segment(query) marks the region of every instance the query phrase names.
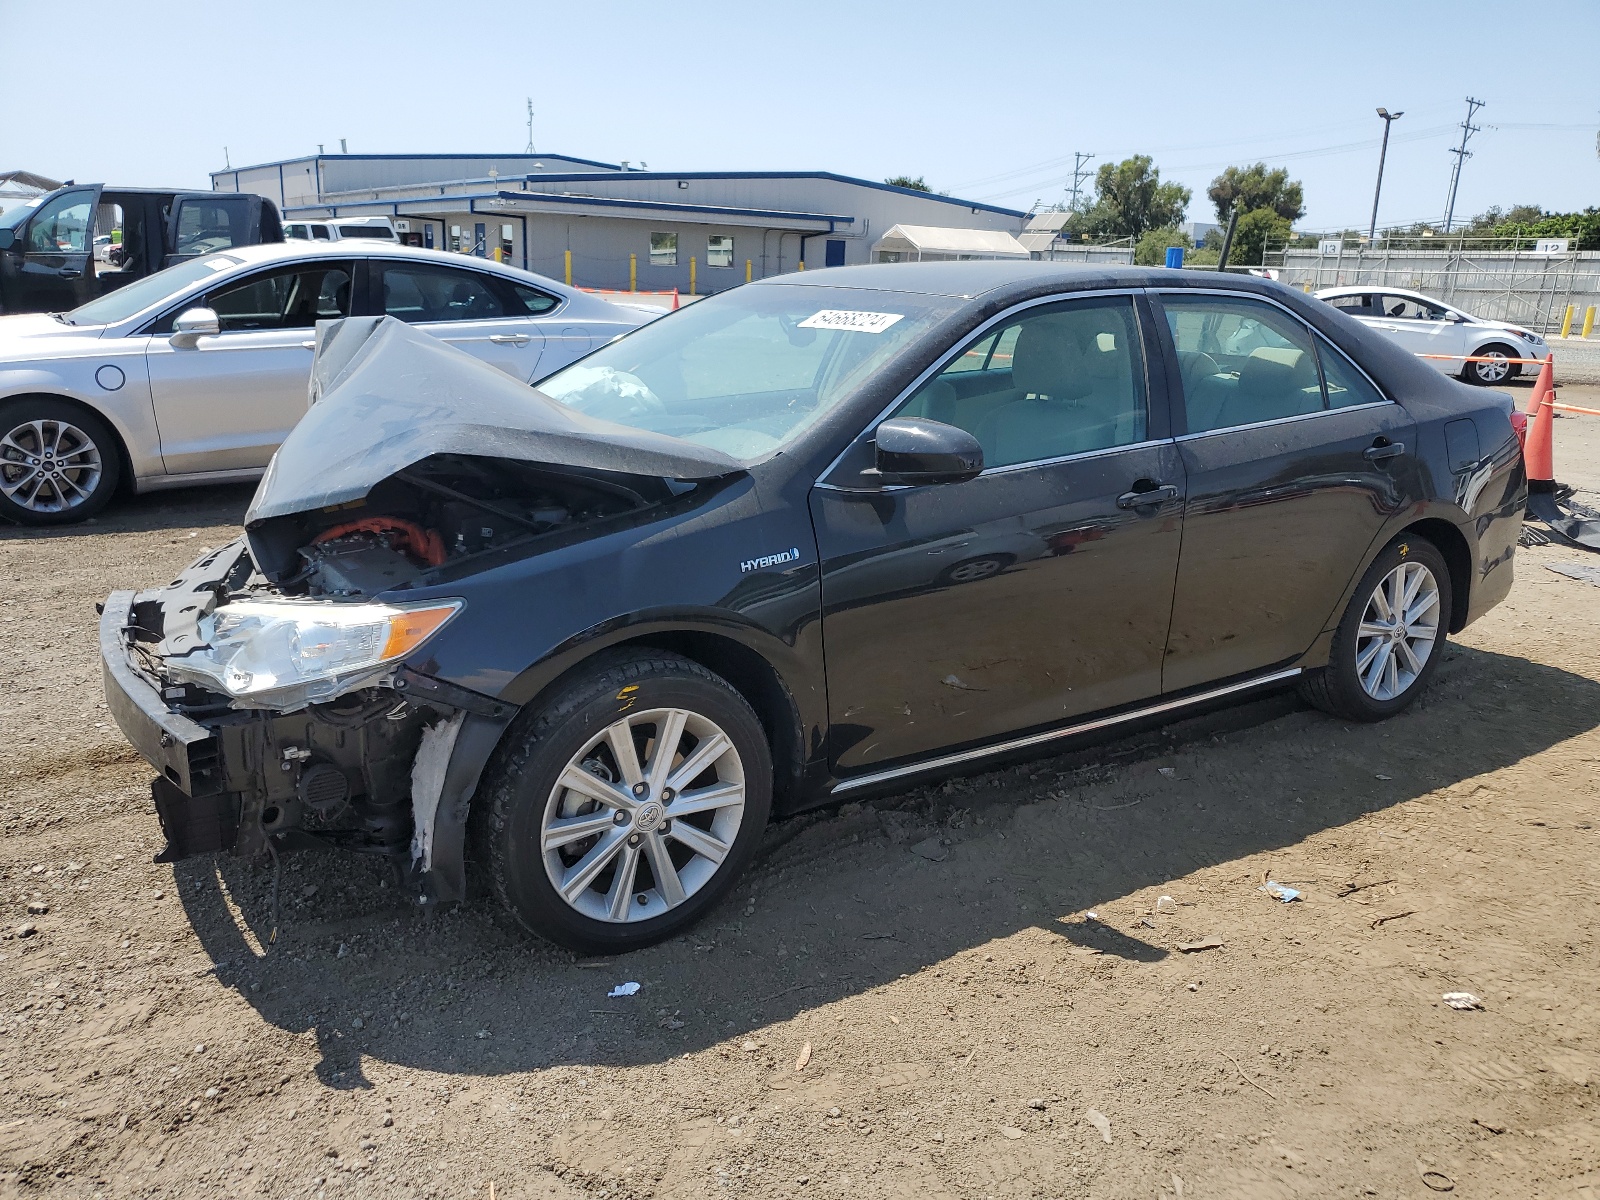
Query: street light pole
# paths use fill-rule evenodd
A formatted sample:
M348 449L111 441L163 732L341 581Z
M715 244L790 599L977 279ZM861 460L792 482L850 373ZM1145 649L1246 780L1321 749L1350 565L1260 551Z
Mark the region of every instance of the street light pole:
M1388 140L1392 122L1402 116L1404 112L1389 113L1386 108L1379 107L1376 112L1384 122L1384 130L1376 183L1371 221L1369 225L1369 243L1375 240L1376 221Z

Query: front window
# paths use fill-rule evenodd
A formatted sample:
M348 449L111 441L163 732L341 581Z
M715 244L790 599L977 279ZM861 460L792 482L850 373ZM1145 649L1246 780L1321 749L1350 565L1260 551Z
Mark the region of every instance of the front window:
M706 259L708 267L732 267L734 263L734 237L725 235L713 235L708 237L707 255Z
M1388 295L1383 297L1383 310L1382 315L1392 319L1442 321L1447 319L1447 312L1443 308L1412 297Z
M248 218L248 206L237 199L223 200L186 200L181 202L173 252L180 255L207 254L249 241L245 226Z
M677 266L678 235L674 232L650 233L650 266Z
M310 266L304 265L265 272L210 294L206 302L217 313L221 333L313 328L318 320L338 319L349 315L353 268L351 263L333 263Z
M540 392L593 417L706 445L747 461L776 451L856 391L934 323L966 302L944 297L795 285L735 288L644 326L541 382Z
M82 326L116 324L165 301L195 284L241 263L241 259L227 255L213 255L203 258L188 260L123 286L68 313L66 319L70 324Z
M28 228L26 249L30 253L45 253L50 254L88 251L92 216L91 193L79 191L61 196L45 205L34 218Z

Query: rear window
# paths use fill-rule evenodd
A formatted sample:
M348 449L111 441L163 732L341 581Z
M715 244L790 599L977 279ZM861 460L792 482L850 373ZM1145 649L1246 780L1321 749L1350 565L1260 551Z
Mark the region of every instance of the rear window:
M394 234L389 228L381 226L355 225L341 225L337 227L341 238L369 238L387 240L394 240Z

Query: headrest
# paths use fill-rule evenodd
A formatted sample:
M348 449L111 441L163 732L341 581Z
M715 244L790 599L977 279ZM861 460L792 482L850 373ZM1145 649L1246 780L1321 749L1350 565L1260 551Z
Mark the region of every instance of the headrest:
M1259 392L1269 390L1289 390L1294 388L1306 357L1303 351L1294 348L1258 347L1242 362L1240 370L1240 392Z
M1040 395L1059 400L1076 399L1088 394L1091 389L1086 373L1083 355L1072 335L1057 322L1047 318L1031 320L1023 326L1014 348L1012 374L1014 386L1022 393Z

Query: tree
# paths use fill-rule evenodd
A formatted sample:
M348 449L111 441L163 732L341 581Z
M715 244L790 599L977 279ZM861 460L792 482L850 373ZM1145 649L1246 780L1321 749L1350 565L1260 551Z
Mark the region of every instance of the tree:
M917 191L928 192L932 190L926 183L923 177L919 176L914 178L906 175L901 175L887 178L883 181L888 185Z
M1244 168L1230 166L1213 180L1207 194L1214 204L1219 223L1226 225L1232 212L1237 208L1241 216L1259 209L1268 209L1291 223L1305 214L1301 182L1289 180L1287 169L1268 170L1265 164L1259 162Z
M1147 231L1139 237L1135 247L1134 260L1135 265L1160 266L1165 264L1165 253L1167 248L1177 246L1190 250L1193 246L1192 237L1175 226L1168 225Z
M1085 226L1099 237L1138 237L1148 230L1178 224L1185 215L1193 192L1178 183L1163 183L1150 155L1135 155L1121 162L1103 164L1096 176L1096 198L1085 218Z
M1291 226L1289 221L1270 208L1260 208L1239 216L1229 253L1230 263L1242 265L1255 265L1262 263L1264 248L1268 242L1285 242L1291 236Z

